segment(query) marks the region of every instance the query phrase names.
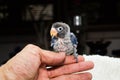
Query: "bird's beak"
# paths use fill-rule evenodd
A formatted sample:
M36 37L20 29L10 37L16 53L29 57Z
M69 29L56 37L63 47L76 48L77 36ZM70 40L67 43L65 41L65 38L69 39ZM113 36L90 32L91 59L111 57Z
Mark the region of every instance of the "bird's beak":
M51 36L53 37L57 36L57 30L55 28L51 28L50 33Z

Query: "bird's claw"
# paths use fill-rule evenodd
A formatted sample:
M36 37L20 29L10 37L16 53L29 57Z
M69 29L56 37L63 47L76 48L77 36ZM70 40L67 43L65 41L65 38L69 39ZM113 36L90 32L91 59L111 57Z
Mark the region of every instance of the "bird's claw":
M76 53L74 53L74 58L76 59L76 63L78 63L78 54Z

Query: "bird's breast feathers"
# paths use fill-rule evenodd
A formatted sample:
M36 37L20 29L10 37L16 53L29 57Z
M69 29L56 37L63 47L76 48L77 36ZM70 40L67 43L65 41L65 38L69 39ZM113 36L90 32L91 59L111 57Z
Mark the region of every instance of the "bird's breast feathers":
M73 46L70 39L58 39L55 43L53 48L55 48L53 49L57 52L66 52L67 54L68 55L72 53L73 53Z

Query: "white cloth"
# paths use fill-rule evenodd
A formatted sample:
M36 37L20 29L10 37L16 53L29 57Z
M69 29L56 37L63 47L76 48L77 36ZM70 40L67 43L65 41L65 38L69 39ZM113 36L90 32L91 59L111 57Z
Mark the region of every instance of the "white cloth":
M115 58L106 56L94 55L84 55L86 61L90 60L94 62L94 68L93 69L88 71L88 72L92 73L93 79L91 80L120 80L120 58Z

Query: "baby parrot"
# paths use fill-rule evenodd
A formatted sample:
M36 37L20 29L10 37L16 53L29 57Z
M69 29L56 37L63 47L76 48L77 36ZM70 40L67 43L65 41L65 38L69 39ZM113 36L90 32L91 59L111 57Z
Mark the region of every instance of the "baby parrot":
M55 50L53 51L60 52L65 52L67 56L68 55L74 54L73 55L75 58L77 63L78 61L77 46L78 42L76 36L75 37L74 33L70 32L70 28L68 24L61 22L57 22L53 23L53 24L50 31L51 39L51 47Z

